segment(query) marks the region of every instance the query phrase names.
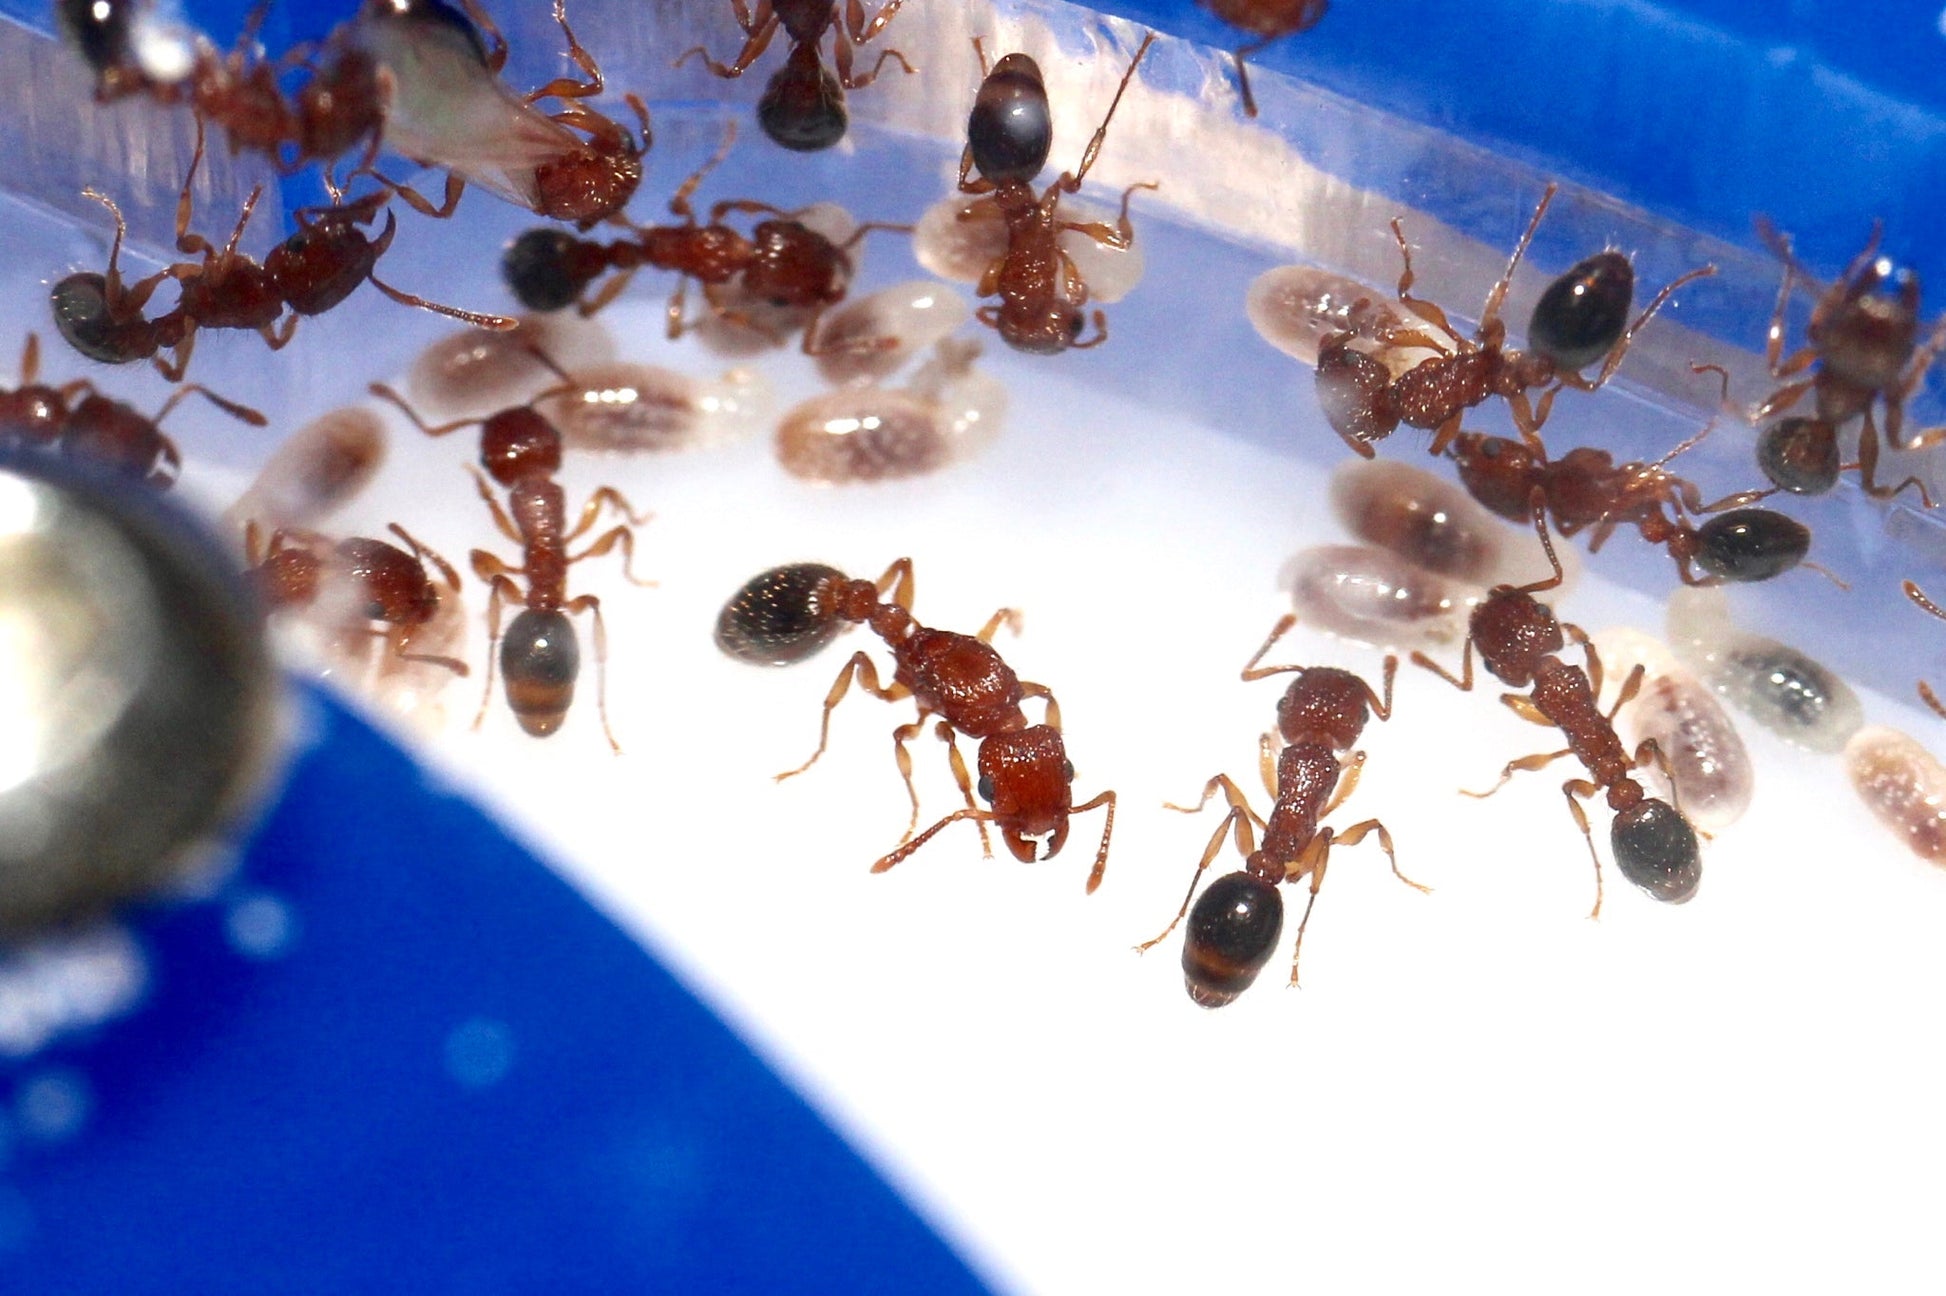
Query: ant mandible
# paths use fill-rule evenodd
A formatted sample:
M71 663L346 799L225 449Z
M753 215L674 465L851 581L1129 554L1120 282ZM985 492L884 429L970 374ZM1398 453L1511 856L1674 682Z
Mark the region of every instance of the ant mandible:
M77 379L56 387L39 383L39 338L28 334L20 363L21 385L11 391L0 391L0 447L54 448L66 458L105 468L164 490L173 484L180 472L181 456L175 441L160 430L160 425L179 403L191 394L201 395L224 412L251 426L265 426L262 413L230 401L195 383L178 387L153 417L97 392L88 379Z
M1791 239L1760 216L1755 223L1760 237L1782 261L1785 270L1766 339L1766 357L1771 375L1782 384L1749 414L1753 424L1793 407L1808 393L1815 396L1815 415L1782 419L1761 434L1758 465L1777 486L1795 493L1816 494L1831 489L1842 470L1855 469L1868 496L1891 499L1908 487L1917 487L1924 508L1935 505L1923 483L1910 475L1893 487L1876 482L1881 435L1874 408L1883 404L1885 446L1916 451L1946 439L1946 426L1925 429L1904 438L1904 407L1946 345L1946 319L1941 320L1923 346L1919 342L1920 283L1917 274L1877 254L1883 226L1876 222L1865 246L1831 285L1821 289L1809 323L1805 346L1786 358L1783 354L1786 310L1796 281L1818 284L1795 260ZM1837 441L1839 426L1855 417L1861 418L1857 463L1841 464Z
M105 205L116 222L106 273L76 272L55 283L49 297L60 333L78 352L101 363L122 364L153 358L157 369L172 382L185 374L199 329L256 330L273 351L290 342L300 316L324 314L366 281L397 302L498 331L514 329L516 320L466 311L402 292L377 278L374 267L396 235L396 218L387 210L385 228L374 241L360 227L372 223L389 196L379 191L347 204L301 209L295 215L298 227L260 263L237 248L263 190L259 185L247 198L230 237L220 250L190 229L192 183L203 154L203 133L199 124L196 149L176 207L177 250L203 259L176 263L130 285L122 280L118 258L127 233L126 221L114 200L89 187L82 194ZM171 279L179 284L179 298L169 311L150 319L142 311L157 288Z
M1552 610L1532 596L1562 584L1562 569L1548 532L1545 500L1537 490L1530 501L1530 514L1552 568L1552 576L1521 586L1499 585L1473 611L1458 677L1415 650L1412 661L1466 692L1473 688L1473 656L1476 648L1489 673L1517 692L1502 694L1503 704L1527 721L1560 729L1568 741L1567 748L1508 761L1496 786L1474 797L1492 796L1519 771L1537 770L1567 755L1577 758L1592 777L1565 781L1563 792L1572 815L1587 842L1595 869L1596 895L1590 918L1598 917L1602 903L1601 864L1581 801L1603 792L1615 816L1611 825L1611 847L1623 875L1657 899L1678 904L1692 897L1700 881L1701 863L1696 833L1677 807L1647 795L1630 771L1654 761L1667 765L1654 739L1646 739L1631 756L1615 732L1613 717L1639 693L1645 670L1640 664L1630 671L1608 713L1598 707L1602 673L1600 657L1581 627L1559 621ZM1587 668L1570 665L1559 657L1569 639L1583 646Z
M1226 774L1210 778L1196 807L1170 806L1191 813L1201 811L1220 788L1230 808L1209 840L1178 914L1158 936L1136 947L1143 952L1164 941L1187 914L1190 918L1182 958L1187 993L1200 1006L1214 1008L1231 1002L1254 982L1281 938L1284 914L1279 884L1310 876L1309 896L1294 946L1290 985L1297 986L1302 940L1334 845L1354 845L1375 831L1396 877L1423 893L1429 889L1399 872L1391 836L1380 820L1368 819L1341 831L1319 825L1356 790L1366 753L1354 749L1371 715L1390 720L1397 657L1385 657L1382 696L1359 676L1339 668L1290 665L1262 667L1258 664L1298 619L1286 613L1240 674L1247 682L1286 672L1296 674L1278 705L1278 735L1264 734L1260 746L1260 777L1274 804L1267 820L1253 811L1243 790ZM1196 887L1232 830L1245 866L1212 882L1190 911Z
M1221 20L1259 38L1236 49L1233 54L1238 76L1240 96L1247 117L1256 118L1258 112L1245 67L1245 59L1281 38L1310 30L1322 20L1329 8L1329 0L1198 0L1202 5Z
M488 609L489 651L485 693L473 725L480 726L491 702L496 664L504 675L506 702L523 731L545 738L560 728L573 701L581 653L571 616L592 613L597 670L597 707L610 748L621 752L609 723L605 702L606 630L598 595L567 596L568 567L621 548L625 578L639 586L656 584L633 575L634 528L651 520L612 487L599 487L585 503L577 521L570 527L565 492L555 477L562 465L563 447L560 433L533 405L570 388L562 386L537 394L528 404L506 408L490 416L429 425L397 392L383 384L371 384L370 392L398 408L424 433L435 438L465 427L481 427L480 464L507 495L504 507L487 480L474 469L475 484L502 535L522 548L521 563L513 565L484 550L474 548L468 558L477 577L491 586ZM605 505L627 519L595 537L581 553L569 553L571 545L593 530ZM521 608L502 634L501 619L506 602ZM527 581L524 593L516 577Z
M1099 308L1091 314L1097 334L1082 342L1089 291L1080 271L1058 243L1063 231L1076 231L1107 247L1126 249L1134 240L1127 207L1136 189L1158 189L1157 182L1133 183L1123 194L1117 219L1113 223L1064 221L1058 216L1061 197L1076 193L1098 156L1114 113L1155 36L1146 33L1076 171L1063 173L1036 198L1031 185L1044 166L1052 144L1052 122L1040 68L1027 54L1011 53L989 68L980 38L973 39L984 77L968 122L968 138L959 169L958 188L963 194L982 195L999 210L1007 232L1007 251L988 266L977 287L979 297L1000 296L1000 304L980 307L975 316L1015 349L1040 355L1099 346L1107 337L1105 318ZM962 209L960 219L972 219L978 204Z
M911 558L900 558L875 582L832 575L799 587L804 610L789 617L794 640L819 640L816 622L866 623L893 650L893 680L882 686L876 668L864 651L856 652L839 673L824 702L818 748L804 764L776 776L780 782L808 770L826 750L831 714L856 680L867 693L890 702L912 696L919 710L915 720L894 730L895 757L913 808L902 844L872 865L874 874L895 867L951 823L970 818L978 826L986 854L991 855L985 825L995 824L1012 854L1023 863L1056 856L1066 841L1071 815L1106 807L1104 831L1085 889L1092 894L1103 878L1114 821L1117 794L1109 790L1076 807L1072 800L1073 767L1066 754L1058 705L1047 687L1020 679L990 644L1001 624L1018 630L1019 614L1011 609L998 610L976 636L924 627L912 617L913 576ZM935 732L948 745L949 765L967 804L917 835L918 803L907 742L921 733L932 716L940 717ZM956 743L960 733L977 740L978 793L991 809L975 803L975 785ZM1045 701L1043 723L1029 726L1020 704L1031 696Z
M1369 306L1353 313L1363 321L1322 340L1314 376L1320 405L1333 430L1361 457L1374 457L1372 443L1389 435L1400 423L1434 432L1430 453L1441 455L1459 433L1463 412L1497 397L1507 401L1520 437L1535 451L1543 450L1539 434L1562 387L1593 392L1613 378L1635 335L1685 283L1716 274L1713 264L1687 272L1668 284L1633 321L1626 320L1633 273L1626 258L1611 252L1587 259L1556 279L1540 301L1530 332L1534 345L1524 352L1505 344L1506 325L1500 313L1514 274L1559 187L1549 183L1499 280L1491 288L1472 339L1459 334L1436 303L1411 295L1416 278L1401 219L1392 219L1391 228L1404 265L1397 287L1398 303L1432 330L1400 326L1390 314ZM1408 348L1438 352L1394 377L1385 359ZM1604 360L1595 378L1584 377L1578 370L1596 358ZM1353 346L1360 340L1378 343L1376 354ZM1529 391L1546 387L1538 402L1529 402Z
M868 22L861 0L846 0L842 17L836 0L759 0L753 16L746 0L731 0L737 22L747 39L733 63L726 65L711 58L702 45L691 48L675 61L676 68L698 54L710 72L724 79L738 78L764 53L781 24L791 45L785 64L770 78L757 106L758 121L765 134L780 146L802 153L830 148L845 136L849 120L843 92L865 87L875 80L887 60L896 61L908 76L915 71L901 53L890 49L883 51L869 72L856 73L852 65L854 49L871 41L893 20L903 0L887 0ZM836 77L821 62L820 43L826 30L832 32Z

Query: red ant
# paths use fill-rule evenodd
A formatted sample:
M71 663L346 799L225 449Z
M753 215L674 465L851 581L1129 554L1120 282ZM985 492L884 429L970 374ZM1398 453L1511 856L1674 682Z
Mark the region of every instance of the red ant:
M1260 51L1275 40L1308 31L1322 20L1328 10L1329 0L1198 0L1202 5L1223 21L1259 38L1236 49L1233 55L1237 70L1241 99L1246 115L1254 119L1258 113L1245 68L1245 58Z
M805 350L815 354L816 315L844 299L852 276L851 250L872 230L909 231L909 226L872 223L861 225L841 244L796 220L798 214L752 200L726 200L712 205L707 224L698 224L690 199L708 173L723 161L734 141L734 131L717 152L678 188L668 207L683 223L666 226L633 226L636 236L602 243L550 228L531 229L514 240L503 257L502 273L517 298L529 310L552 312L576 303L582 316L595 314L621 293L637 269L646 266L678 273L682 278L667 308L668 336L675 339L692 324L685 319L685 293L690 279L700 283L713 314L742 321L739 313L719 300L718 290L736 281L746 296L782 309L801 309L815 312L805 331ZM768 215L746 237L722 222L732 211ZM592 297L584 295L597 278L613 273ZM850 345L879 346L880 338Z
M578 520L570 527L565 492L555 477L562 465L563 445L560 433L533 405L566 389L558 387L537 395L529 404L507 408L489 416L428 425L395 390L377 383L369 391L400 409L426 435L437 437L465 427L481 427L480 465L507 494L505 507L476 469L475 483L501 534L522 547L522 560L516 567L479 548L468 555L476 576L491 586L488 614L490 640L486 686L475 728L482 723L492 696L496 662L505 676L506 701L523 731L542 738L559 729L573 700L581 653L570 616L592 612L597 668L597 704L604 733L617 754L621 750L609 724L605 703L606 632L599 598L591 593L568 599L566 587L569 566L620 548L624 556L624 576L635 585L654 585L633 575L634 527L647 523L651 515L636 513L626 498L610 486L597 489L584 504ZM570 554L569 547L592 531L604 506L612 507L627 520L596 536L581 553ZM502 635L501 616L506 602L522 608ZM515 577L527 580L524 594Z
M1077 172L1063 172L1037 199L1031 185L1044 166L1052 144L1052 123L1041 71L1030 56L1013 52L989 68L981 40L973 39L984 77L968 122L968 138L959 169L958 190L963 193L983 196L998 209L1007 231L1007 251L988 266L976 289L979 297L1000 296L1000 304L980 307L975 316L1014 348L1039 355L1097 346L1107 339L1105 317L1098 308L1092 314L1096 335L1082 342L1089 290L1079 271L1058 242L1063 231L1076 231L1107 247L1126 249L1134 240L1127 207L1136 189L1158 189L1156 182L1136 183L1123 192L1118 218L1112 223L1063 221L1058 216L1062 196L1077 193L1099 153L1117 106L1155 37L1148 32L1136 52L1101 123L1087 147ZM961 210L962 221L975 217L977 204Z
M1187 914L1190 920L1182 960L1188 994L1200 1006L1215 1008L1231 1002L1254 982L1281 937L1284 907L1277 885L1310 876L1309 896L1294 948L1290 985L1297 985L1302 939L1334 845L1353 845L1375 831L1396 877L1422 892L1429 890L1399 872L1391 836L1379 819L1369 819L1341 831L1319 825L1355 791L1366 755L1353 749L1371 715L1390 720L1397 657L1385 658L1383 697L1359 676L1337 668L1257 665L1298 619L1286 613L1240 674L1247 682L1286 672L1296 674L1278 705L1278 735L1264 734L1260 746L1260 775L1275 804L1266 820L1252 809L1243 790L1225 774L1210 778L1196 807L1170 806L1189 813L1200 812L1220 787L1230 808L1211 836L1177 915L1158 936L1136 947L1143 952L1166 939ZM1242 869L1212 882L1190 912L1197 885L1233 827L1236 850L1246 858ZM1263 833L1263 847L1257 848L1253 829Z
M1786 309L1796 281L1816 282L1795 260L1791 240L1760 216L1756 223L1759 235L1784 264L1784 275L1765 343L1770 374L1783 384L1749 414L1753 424L1794 406L1808 393L1815 395L1815 416L1783 419L1763 432L1758 455L1760 467L1780 488L1807 495L1830 490L1842 470L1855 469L1868 496L1891 499L1909 486L1918 488L1924 508L1934 504L1921 481L1909 476L1895 486L1880 486L1875 477L1881 446L1875 407L1883 402L1885 444L1893 449L1918 450L1946 439L1946 427L1929 428L1904 438L1904 407L1946 344L1946 320L1942 320L1922 347L1919 343L1920 282L1917 274L1877 255L1883 226L1875 222L1868 242L1832 285L1820 289L1807 332L1807 345L1786 358L1783 354ZM1838 427L1856 416L1862 419L1857 463L1841 465L1837 443ZM1796 377L1816 365L1809 378Z
M20 363L21 385L12 391L0 391L0 447L56 448L66 458L101 466L164 490L174 483L182 467L179 448L158 426L190 394L200 395L233 417L251 426L264 427L266 420L260 412L227 400L198 384L186 384L175 390L153 418L96 391L90 381L81 378L55 387L39 383L39 338L28 334Z
M1529 332L1536 339L1575 338L1573 345L1555 351L1540 342L1525 352L1505 345L1506 325L1500 313L1514 274L1559 186L1549 183L1502 275L1490 291L1473 338L1461 336L1438 305L1411 295L1415 277L1401 219L1390 223L1404 265L1397 287L1398 303L1437 332L1399 327L1391 311L1360 303L1351 328L1326 337L1320 345L1315 379L1321 408L1333 429L1360 456L1373 458L1372 442L1386 437L1401 423L1434 432L1430 453L1442 454L1460 430L1463 412L1496 397L1507 400L1521 438L1537 452L1543 450L1538 434L1563 386L1591 392L1605 385L1618 369L1635 335L1682 285L1717 273L1710 265L1685 273L1666 286L1632 322L1625 321L1633 274L1625 258L1611 252L1582 262L1558 278L1543 297ZM1439 352L1394 377L1384 358L1410 348ZM1562 284L1598 284L1602 290L1591 295L1555 291ZM1606 355L1593 380L1577 372L1596 355ZM1353 348L1359 339L1379 344L1376 354ZM1588 338L1605 339L1608 345L1590 354ZM1528 391L1547 387L1536 404L1529 402Z
M781 24L792 46L784 65L771 77L758 103L757 114L761 129L778 145L796 151L816 151L831 147L844 137L849 122L843 91L865 87L875 80L887 60L895 60L909 76L914 70L899 51L885 49L868 73L853 72L853 49L871 41L891 22L903 0L886 0L877 14L867 21L861 0L847 0L842 18L836 0L758 0L754 17L746 0L731 0L738 24L748 38L733 63L726 65L710 58L704 46L693 47L676 60L675 67L700 54L710 73L725 79L738 78L766 50ZM836 77L821 63L820 43L826 31L832 32Z
M633 92L624 97L639 122L640 138L584 102L605 92L605 80L595 57L579 43L566 19L565 0L554 0L552 15L567 41L567 54L586 80L562 77L518 97L498 77L508 58L507 41L476 0L461 0L464 18L441 0L372 0L361 18L361 38L389 69L415 68L419 75L396 78L386 117L385 140L391 149L447 170L443 201L437 206L408 187L379 178L418 211L440 219L453 213L468 181L477 183L536 213L586 229L618 216L639 187L652 134L646 104ZM548 98L562 102L560 110L544 114L535 106Z
M1521 586L1499 585L1473 610L1459 677L1416 651L1411 660L1466 692L1473 688L1473 655L1476 648L1488 671L1511 688L1530 692L1503 694L1501 701L1524 720L1561 729L1570 744L1561 750L1524 757L1507 763L1498 784L1476 797L1492 796L1518 771L1537 770L1567 755L1578 758L1592 778L1564 782L1562 791L1594 861L1597 891L1590 917L1598 917L1602 902L1601 865L1581 802L1603 791L1613 812L1610 844L1623 875L1660 901L1683 902L1692 896L1700 880L1701 865L1696 833L1677 807L1648 796L1630 772L1655 760L1668 768L1654 739L1645 740L1631 756L1615 733L1613 717L1638 694L1645 671L1640 664L1630 671L1608 713L1597 705L1603 677L1599 655L1581 627L1559 621L1551 609L1532 596L1562 584L1562 569L1548 533L1545 500L1537 490L1530 502L1531 518L1552 566L1552 576ZM1559 657L1569 639L1583 647L1587 669L1567 664Z
M171 381L180 381L192 356L197 332L204 328L256 330L273 351L289 343L301 316L323 314L367 281L395 301L501 332L517 326L513 319L460 310L402 292L376 278L375 265L395 237L396 219L388 210L384 229L375 241L359 227L373 222L389 196L380 191L348 204L301 209L295 213L298 228L259 263L237 248L263 189L253 189L226 244L220 250L189 230L191 186L204 149L200 125L197 147L176 208L177 250L203 260L176 263L130 285L122 280L118 257L127 233L125 218L112 199L89 187L82 193L107 207L117 227L105 275L81 271L61 279L49 293L57 325L64 338L86 357L116 365L154 358L157 369ZM155 290L170 279L180 284L177 302L169 311L152 319L141 313ZM169 361L157 353L170 350Z
M803 606L780 619L791 624L790 639L820 643L819 625L839 621L867 624L893 650L894 672L891 682L881 686L875 666L863 650L852 655L825 698L818 748L803 765L777 776L779 782L808 770L826 750L831 714L856 679L867 692L886 701L915 698L918 717L894 731L895 757L912 803L912 815L900 846L874 863L872 873L890 870L955 821L973 819L990 858L986 824L995 824L1012 854L1023 863L1056 856L1066 841L1071 815L1106 806L1104 832L1085 890L1095 892L1103 877L1114 822L1116 794L1109 790L1078 806L1072 804L1073 767L1065 752L1058 705L1046 686L1020 680L990 643L1001 624L1018 630L1019 613L1001 608L975 636L923 627L910 614L914 583L910 558L900 558L875 582L833 575L797 587ZM936 715L938 736L947 743L950 767L967 804L915 836L919 804L906 745ZM978 794L991 808L978 807L974 784L956 743L959 733L977 740ZM1029 726L1020 704L1029 696L1045 700L1044 723ZM773 589L773 601L788 590Z
M409 547L404 550L383 540L353 537L336 542L312 531L289 528L273 530L265 546L255 521L245 527L245 550L257 588L271 611L324 604L345 640L364 635L383 641L394 659L440 666L461 677L470 673L465 662L451 657L410 651L415 636L429 629L460 592L460 579L449 563L394 523L388 529ZM429 562L441 573L444 589L426 571Z

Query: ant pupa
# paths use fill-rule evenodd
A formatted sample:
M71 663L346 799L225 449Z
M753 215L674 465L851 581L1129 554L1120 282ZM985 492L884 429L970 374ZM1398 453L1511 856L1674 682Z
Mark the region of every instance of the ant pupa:
M1832 671L1794 647L1738 628L1730 617L1727 597L1720 588L1688 588L1674 591L1667 604L1666 636L1677 657L1728 702L1789 743L1826 754L1838 752L1863 724L1863 708L1854 690Z
M1924 746L1906 734L1880 725L1861 729L1843 747L1848 779L1870 812L1922 859L1937 865L1946 865L1946 767Z
M812 342L814 361L822 379L834 385L862 385L881 381L905 366L911 358L944 340L970 317L971 308L961 294L935 281L911 280L853 300L822 315Z
M808 398L787 413L777 429L776 448L779 463L796 478L830 485L887 480L927 474L973 454L997 437L1008 403L1005 385L974 366L982 348L976 340L939 342L934 356L901 387L847 387Z
M326 412L283 440L248 488L226 512L226 517L239 528L252 521L273 531L308 529L363 490L372 480L385 459L387 447L383 426L376 414L364 407L343 407Z
M735 370L711 381L649 364L615 361L567 370L549 394L536 400L536 408L558 428L568 448L595 452L654 453L688 450L738 439L760 427L768 419L772 399L768 381L754 370Z
M465 328L441 337L418 354L407 371L405 389L414 406L440 418L481 417L520 402L558 379L540 358L543 354L568 370L612 362L618 354L614 338L603 324L571 314L534 313L518 316L515 330Z
M1685 816L1700 830L1713 833L1738 821L1747 809L1755 789L1754 767L1738 731L1712 691L1679 663L1669 647L1639 630L1617 628L1596 633L1594 642L1609 673L1626 677L1639 664L1645 672L1638 695L1614 715L1617 734L1631 751L1652 738L1667 761L1668 778L1655 763L1641 769L1641 777L1668 795L1671 786Z

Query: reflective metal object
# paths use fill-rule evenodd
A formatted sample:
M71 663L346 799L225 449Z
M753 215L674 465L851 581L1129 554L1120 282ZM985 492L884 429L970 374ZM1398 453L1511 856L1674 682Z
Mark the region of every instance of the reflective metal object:
M231 823L253 798L269 762L277 681L264 641L262 619L232 557L178 508L148 491L51 461L0 458L0 938L15 938L66 924L167 886L189 872L197 846Z

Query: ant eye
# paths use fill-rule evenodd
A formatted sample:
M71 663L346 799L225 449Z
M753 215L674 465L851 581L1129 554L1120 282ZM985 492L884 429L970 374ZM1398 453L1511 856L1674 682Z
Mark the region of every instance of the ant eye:
M1075 771L1071 760L1064 760L1063 765L1064 773L1064 777L1067 781L1072 782L1075 776Z
M1068 317L1065 323L1065 329L1070 339L1075 339L1080 336L1085 326L1085 319L1081 312L1075 310Z
M990 776L982 775L978 781L977 788L978 795L991 805L995 795L995 789L993 781Z

